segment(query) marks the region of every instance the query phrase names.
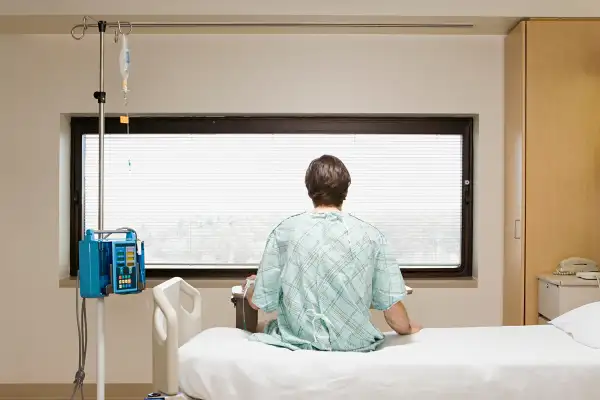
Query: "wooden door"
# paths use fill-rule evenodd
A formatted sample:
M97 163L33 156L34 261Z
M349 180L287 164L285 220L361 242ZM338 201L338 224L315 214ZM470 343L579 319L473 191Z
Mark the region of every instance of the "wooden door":
M504 271L503 308L503 325L522 325L524 321L524 244L525 240L524 223L524 169L525 102L526 42L526 21L518 25L506 36L505 43L505 145L504 154L505 182Z

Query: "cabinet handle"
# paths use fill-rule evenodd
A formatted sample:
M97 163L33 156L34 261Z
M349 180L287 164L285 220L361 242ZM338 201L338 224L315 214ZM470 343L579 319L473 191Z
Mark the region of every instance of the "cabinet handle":
M516 219L514 222L514 236L513 234L514 239L521 239L520 230L520 219Z

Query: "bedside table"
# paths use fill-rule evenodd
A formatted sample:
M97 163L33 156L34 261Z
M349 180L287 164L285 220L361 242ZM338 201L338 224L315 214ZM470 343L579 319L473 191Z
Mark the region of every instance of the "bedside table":
M597 280L586 280L569 275L553 275L552 274L538 276L538 324L545 324L549 321L569 311L589 303L600 301L600 290Z

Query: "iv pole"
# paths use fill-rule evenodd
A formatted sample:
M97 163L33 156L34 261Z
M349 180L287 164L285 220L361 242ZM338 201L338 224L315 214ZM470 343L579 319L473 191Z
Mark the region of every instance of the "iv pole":
M99 21L98 26L100 43L99 68L99 90L94 93L94 98L98 101L99 123L99 169L98 194L99 198L98 209L98 231L104 230L104 145L105 125L105 110L106 94L104 90L104 42L107 24L106 21ZM105 400L105 304L105 299L101 296L97 301L97 376L96 381L97 391L96 400Z
M98 181L98 231L104 231L104 147L105 125L105 111L106 93L104 90L104 67L105 37L106 29L110 24L102 20L97 22L99 37L99 82L98 91L94 92L93 96L98 101L98 111L99 153L98 164L99 168ZM97 299L97 361L96 400L105 400L105 300L102 296ZM71 32L72 37L77 40L82 40L88 27L87 21L88 17L85 17L82 27L82 32L79 36L74 33L75 27ZM80 384L83 384L83 374ZM83 394L83 388L81 385L80 389ZM110 25L119 25L112 22Z

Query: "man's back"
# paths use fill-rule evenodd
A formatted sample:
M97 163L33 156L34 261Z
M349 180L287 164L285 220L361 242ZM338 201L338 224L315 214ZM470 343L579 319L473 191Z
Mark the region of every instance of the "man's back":
M266 312L278 311L278 318L267 325L265 333L253 336L256 340L293 349L308 349L342 351L372 351L383 341L383 335L370 322L370 307L385 310L404 298L406 294L403 280L395 260L388 255L384 236L373 226L348 214L337 211L314 211L296 215L285 220L272 232L268 240L257 277L253 298L253 303Z

